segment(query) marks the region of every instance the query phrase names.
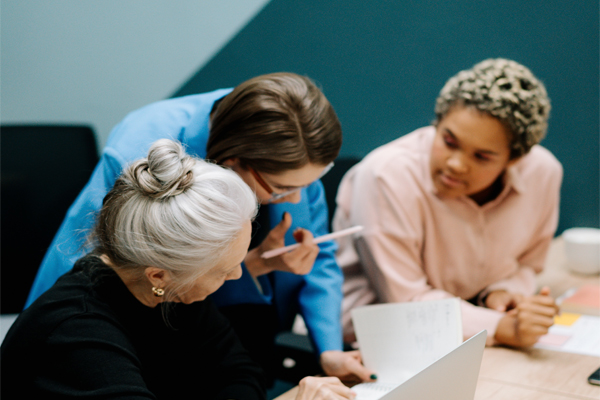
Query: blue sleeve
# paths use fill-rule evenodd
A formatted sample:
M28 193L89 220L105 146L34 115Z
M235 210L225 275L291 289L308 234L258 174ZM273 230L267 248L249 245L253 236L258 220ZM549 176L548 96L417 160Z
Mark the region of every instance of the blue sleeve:
M338 245L333 241L320 244L321 250L310 273L305 276L305 284L301 289L299 295L300 310L317 351L317 355L329 350L342 350L341 310L343 275L335 260L335 253ZM328 213L324 190L322 183L318 181L307 188L306 194L310 212L310 229L316 237L328 233Z
M125 163L118 154L110 149L106 149L86 186L69 209L40 266L25 305L25 309L42 294L52 286L60 276L71 269L77 259L81 258L86 252L86 240L95 222L96 215L100 208L104 197L113 185Z

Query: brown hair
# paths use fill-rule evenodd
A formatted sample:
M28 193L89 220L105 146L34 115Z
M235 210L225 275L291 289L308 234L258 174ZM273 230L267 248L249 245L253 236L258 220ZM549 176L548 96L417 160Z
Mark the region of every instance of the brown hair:
M220 163L232 158L239 158L242 166L248 166L267 173L278 173L284 170L298 169L309 163L325 165L336 159L341 147L342 139L341 126L333 108L322 92L309 78L290 73L274 73L256 77L240 84L218 104L211 119L210 135L207 145L207 159Z

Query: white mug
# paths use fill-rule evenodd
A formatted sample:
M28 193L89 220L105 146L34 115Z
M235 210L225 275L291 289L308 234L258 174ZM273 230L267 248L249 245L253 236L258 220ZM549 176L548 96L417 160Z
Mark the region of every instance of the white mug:
M575 272L583 274L596 274L600 273L600 229L592 228L572 228L564 231L562 235L565 246L565 253L568 267Z

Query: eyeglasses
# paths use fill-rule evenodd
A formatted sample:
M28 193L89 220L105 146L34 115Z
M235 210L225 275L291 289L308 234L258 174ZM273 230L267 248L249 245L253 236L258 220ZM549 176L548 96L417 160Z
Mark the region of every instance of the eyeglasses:
M269 200L269 203L279 200L302 189L310 185L307 185L297 187L280 193L276 193L273 189L262 177L257 171L250 167L247 168L256 180L271 196ZM335 163L331 162L325 168L317 178L317 180L321 178L330 171L334 164Z

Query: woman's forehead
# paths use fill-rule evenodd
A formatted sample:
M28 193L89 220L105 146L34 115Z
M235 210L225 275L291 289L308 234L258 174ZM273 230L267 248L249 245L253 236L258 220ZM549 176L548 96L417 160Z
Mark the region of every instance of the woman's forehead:
M510 133L508 129L501 121L496 118L469 107L460 107L450 111L440 122L438 128L448 132L463 144L475 149L497 153L502 153L509 150L510 143L509 138Z

